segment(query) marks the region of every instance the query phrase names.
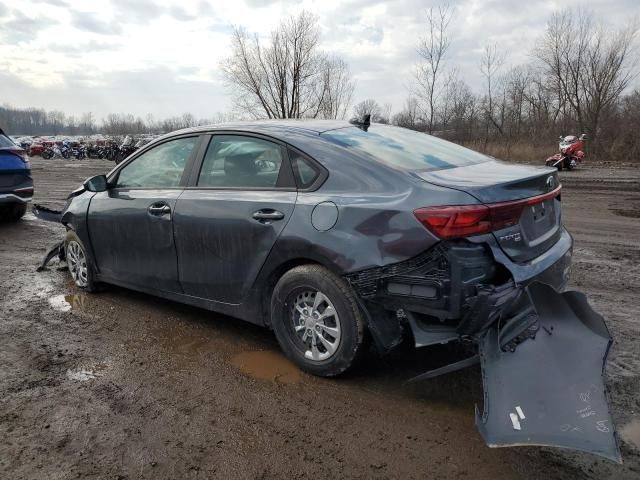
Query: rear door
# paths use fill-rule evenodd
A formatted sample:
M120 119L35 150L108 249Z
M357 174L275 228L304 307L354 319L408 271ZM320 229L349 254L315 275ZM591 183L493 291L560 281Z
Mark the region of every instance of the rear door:
M199 169L195 170L189 186L177 202L174 218L174 231L179 263L179 278L185 293L219 302L238 304L245 298L274 244L293 212L297 195L285 147L272 139L242 133L212 135Z
M91 200L88 215L89 234L100 274L109 279L132 285L163 291L180 292L176 253L173 232L173 221L176 202L182 192L188 176L188 170L197 149L198 135L165 141L144 152L129 162L109 179L116 184L107 191L98 193Z

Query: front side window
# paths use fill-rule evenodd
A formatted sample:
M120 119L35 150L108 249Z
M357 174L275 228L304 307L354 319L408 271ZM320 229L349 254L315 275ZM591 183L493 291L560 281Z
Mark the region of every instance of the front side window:
M276 188L283 160L282 148L278 145L268 141L257 138L231 135L220 135L212 138L203 162L197 185L201 187L228 188L260 188L265 189Z
M197 142L197 137L188 137L165 142L144 153L120 170L117 183L117 188L163 188L178 187L188 160Z

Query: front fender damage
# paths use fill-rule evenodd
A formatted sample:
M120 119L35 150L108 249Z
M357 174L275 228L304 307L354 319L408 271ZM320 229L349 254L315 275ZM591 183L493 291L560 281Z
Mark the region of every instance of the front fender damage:
M61 223L63 213L62 211L54 210L42 205L35 204L32 209L33 214L39 219L56 223ZM46 269L48 264L57 256L61 261L65 261L64 252L64 240L58 242L49 249L45 255L41 263L37 268L37 271L42 271Z

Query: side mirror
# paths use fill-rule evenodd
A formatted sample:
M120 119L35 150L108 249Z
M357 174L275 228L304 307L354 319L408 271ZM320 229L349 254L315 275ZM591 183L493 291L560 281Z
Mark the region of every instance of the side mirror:
M562 136L561 134L559 137L559 141L560 139L562 141L564 138L563 134Z
M108 184L107 179L105 175L99 175L89 178L83 183L83 187L84 187L86 191L93 192L102 192L108 190Z

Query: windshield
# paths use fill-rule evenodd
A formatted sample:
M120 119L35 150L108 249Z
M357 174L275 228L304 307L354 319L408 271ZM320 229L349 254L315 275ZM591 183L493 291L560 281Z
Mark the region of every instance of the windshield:
M374 124L365 131L357 127L350 127L323 132L322 136L335 143L364 154L378 161L407 170L428 171L452 168L476 164L492 160L492 158L445 140L427 134L393 126Z

